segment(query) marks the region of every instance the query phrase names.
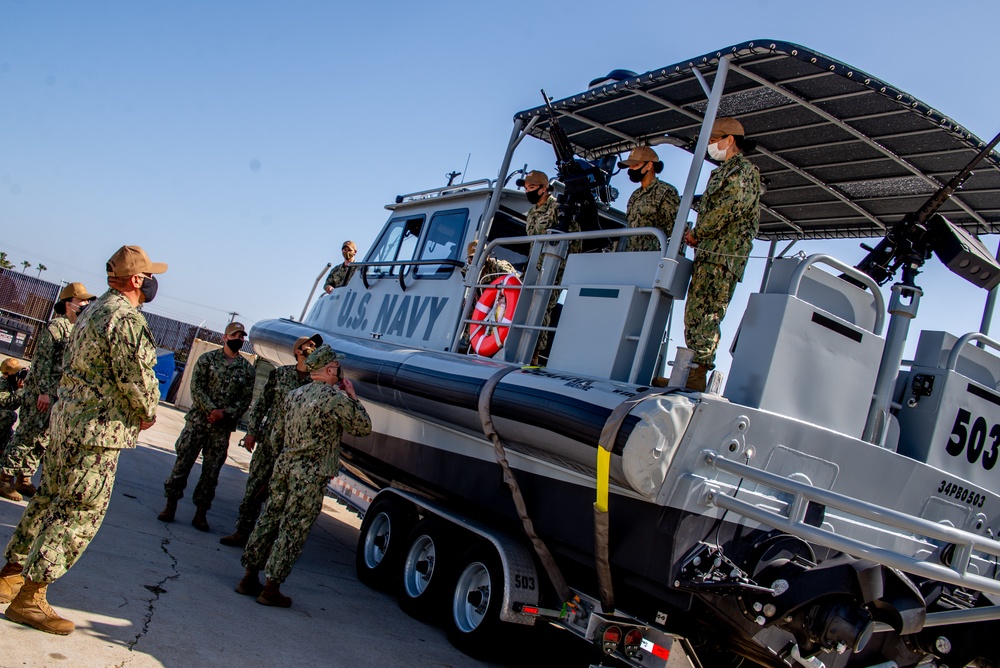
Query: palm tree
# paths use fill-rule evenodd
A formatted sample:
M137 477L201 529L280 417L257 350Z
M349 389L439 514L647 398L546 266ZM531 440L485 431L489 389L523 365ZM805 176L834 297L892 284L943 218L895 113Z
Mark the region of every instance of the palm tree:
M28 268L31 268L31 262L30 262L26 260L21 262L22 266L23 266L22 273L25 273Z
M4 252L0 252L0 268L5 269L14 269L14 264L10 262L7 258L7 254Z
M40 275L42 271L46 271L47 267L40 263L36 267L38 271L38 276L40 279Z

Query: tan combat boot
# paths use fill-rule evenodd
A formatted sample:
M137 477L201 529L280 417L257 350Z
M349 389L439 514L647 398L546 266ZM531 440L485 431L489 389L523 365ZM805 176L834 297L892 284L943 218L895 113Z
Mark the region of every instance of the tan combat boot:
M250 596L257 597L262 593L263 587L259 580L259 570L247 568L244 576L238 584L235 589L237 593Z
M46 590L49 583L40 583L25 579L20 591L10 604L5 613L6 617L12 621L33 627L38 630L57 635L68 635L74 631L76 625L71 621L60 617L46 601Z
M15 490L28 497L32 496L37 492L37 488L33 484L30 477L25 475L19 475L14 485Z
M158 515L158 520L165 522L174 522L178 499L167 499L166 506Z
M232 534L221 538L219 542L224 545L228 546L245 547L248 541L248 535L237 530Z
M194 517L191 522L194 527L200 531L206 532L210 531L210 527L207 521L207 514L208 508L204 506L198 506Z
M22 565L11 562L7 562L0 572L0 604L10 603L17 595L25 581L22 575Z
M707 374L709 370L707 366L703 364L699 364L690 368L685 388L700 392L704 392L707 384Z
M14 485L14 475L0 474L0 496L13 501L22 501L23 497L19 494Z
M278 607L290 607L292 603L292 598L282 595L279 589L279 584L268 578L260 594L256 600L259 604Z

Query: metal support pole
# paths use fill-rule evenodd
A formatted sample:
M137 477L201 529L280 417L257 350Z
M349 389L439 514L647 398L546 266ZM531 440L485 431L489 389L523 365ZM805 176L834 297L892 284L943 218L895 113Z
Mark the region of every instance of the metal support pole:
M997 297L997 287L989 291L985 305L979 332L988 336L993 315ZM1000 244L998 244L998 249L995 255L998 262L1000 262ZM977 345L981 348L985 347L981 340Z
M765 267L762 276L761 284L758 292L764 292L768 281L770 272L774 261L777 244L777 239L772 239L770 242Z
M916 316L922 292L919 288L898 283L892 286L892 295L889 306L890 320L876 381L874 394L862 437L866 441L884 447L884 441L889 419L889 414L895 382L903 357L903 352L910 324Z
M299 320L301 323L305 319L306 312L320 281L324 278L324 275L328 272L332 265L332 263L327 263L325 267L317 277L313 285L306 302L305 303Z

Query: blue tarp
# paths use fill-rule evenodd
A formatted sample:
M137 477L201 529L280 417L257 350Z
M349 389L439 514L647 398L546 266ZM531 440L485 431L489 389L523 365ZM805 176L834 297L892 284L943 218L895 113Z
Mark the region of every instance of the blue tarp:
M173 351L161 348L157 348L157 361L154 370L156 376L159 382L160 390L160 399L165 401L172 380L175 372L175 364Z

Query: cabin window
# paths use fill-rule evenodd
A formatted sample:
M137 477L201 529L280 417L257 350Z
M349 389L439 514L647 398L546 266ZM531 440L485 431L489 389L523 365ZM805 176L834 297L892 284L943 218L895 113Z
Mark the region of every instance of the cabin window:
M421 260L452 260L464 263L464 243L466 236L466 227L469 215L469 209L459 209L434 213L430 221L429 226L419 258ZM446 278L452 274L457 267L451 264L418 266L415 274L421 278Z
M379 239L373 251L366 261L370 263L395 262L403 262L414 259L418 239L426 218L422 216L399 218L390 220ZM397 276L400 271L407 270L396 265L390 266L372 266L366 269L368 278L380 278L390 276Z

